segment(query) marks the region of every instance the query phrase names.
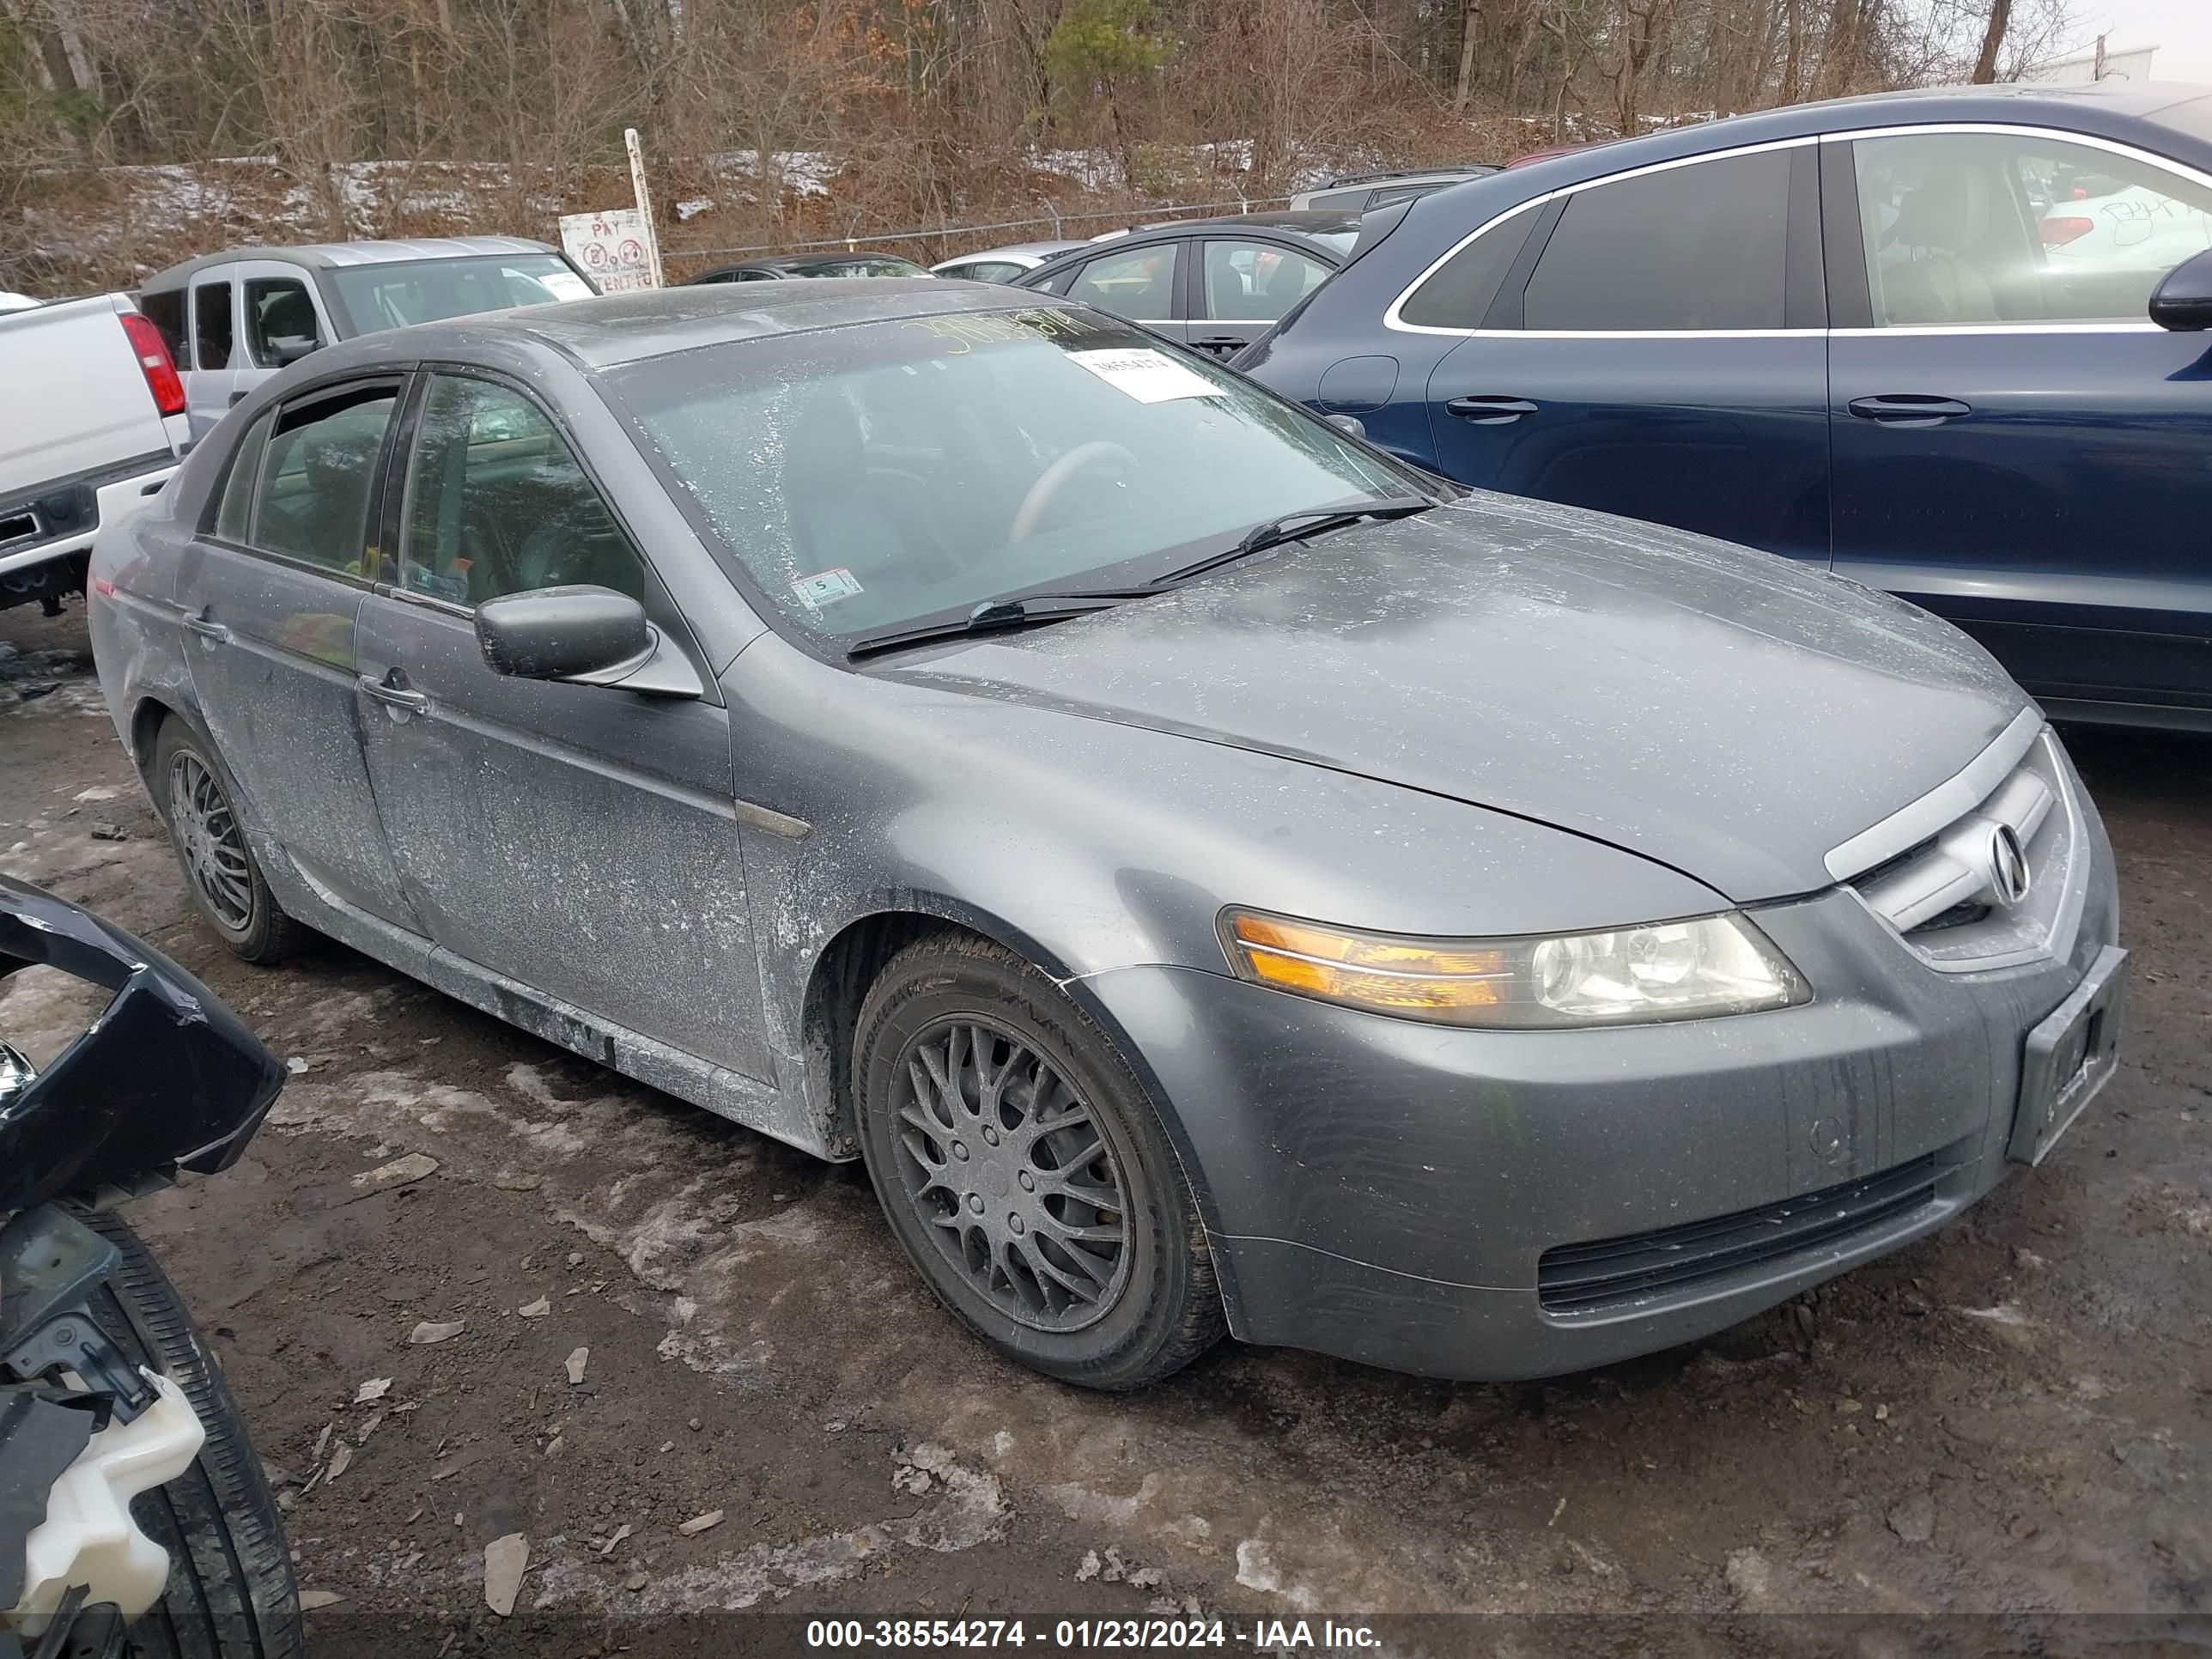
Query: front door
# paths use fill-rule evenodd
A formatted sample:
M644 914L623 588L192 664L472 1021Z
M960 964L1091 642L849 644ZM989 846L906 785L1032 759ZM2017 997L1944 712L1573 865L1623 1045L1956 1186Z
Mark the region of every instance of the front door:
M238 785L250 823L277 843L284 857L328 897L414 933L420 930L388 852L362 757L356 708L356 621L374 571L375 552L367 544L388 429L403 382L389 378L311 393L262 415L235 454L213 522L191 540L179 562L175 599L185 612L191 677L200 709L222 760Z
M551 1000L746 1075L769 1079L761 993L735 818L728 713L712 699L659 698L623 689L501 677L487 667L471 623L474 605L503 594L581 582L636 596L711 683L667 594L551 419L534 400L507 383L455 374L427 375L400 511L397 582L366 600L362 615L358 691L369 770L407 889L438 946Z
M1892 134L1828 144L1830 280L1839 307L1831 350L1836 568L1933 609L1979 638L2028 689L2045 697L2212 708L2212 537L2206 529L2212 460L2212 336L2165 331L2147 319L2148 295L2172 266L2212 245L2212 184L2130 151L2038 132Z
M1828 445L1815 149L1809 144L1739 152L1595 180L1540 210L1534 232L1510 218L1446 263L1400 307L1402 325L1468 334L1429 377L1430 428L1441 470L1464 483L1679 526L1817 562L1827 560ZM1421 321L1432 301L1448 316L1460 291L1483 298L1480 325L1458 330ZM1513 261L1503 276L1484 264L1491 234Z
M189 432L194 441L205 436L232 405L237 388L237 301L234 265L213 266L195 276L190 288L188 315L191 349L188 366L181 372L186 392Z
M232 358L236 372L232 397L234 402L294 362L331 341L335 336L306 270L279 260L242 261L234 269L240 289L240 349Z
M1224 236L1206 238L1196 242L1188 337L1189 344L1222 358L1231 357L1270 328L1301 299L1329 278L1334 269L1304 251L1270 241Z

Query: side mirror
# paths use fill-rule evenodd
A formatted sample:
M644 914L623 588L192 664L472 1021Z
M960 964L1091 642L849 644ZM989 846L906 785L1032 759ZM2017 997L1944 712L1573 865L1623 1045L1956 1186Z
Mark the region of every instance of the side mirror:
M475 629L486 662L495 673L524 678L556 679L599 674L634 663L640 665L653 654L655 641L642 605L629 596L597 586L566 586L512 594L485 601L476 611Z
M2149 300L2148 314L2151 320L2166 331L2195 331L2212 329L2212 250L2197 254L2169 272L2160 283Z
M1327 423L1356 440L1365 441L1367 434L1364 423L1356 416L1346 414L1334 414L1324 416Z
M268 343L276 368L289 367L319 349L322 343L318 337L289 337L274 339Z

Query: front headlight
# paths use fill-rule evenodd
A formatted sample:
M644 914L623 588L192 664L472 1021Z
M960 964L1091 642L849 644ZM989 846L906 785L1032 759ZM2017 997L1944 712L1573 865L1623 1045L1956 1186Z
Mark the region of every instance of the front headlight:
M1644 1023L1741 1013L1792 1006L1809 1000L1809 988L1780 952L1745 917L1729 913L1602 932L1489 939L1426 939L1366 933L1233 908L1222 916L1221 933L1231 965L1241 977L1276 988L1389 1015L1449 1024L1506 1029L1547 1029Z

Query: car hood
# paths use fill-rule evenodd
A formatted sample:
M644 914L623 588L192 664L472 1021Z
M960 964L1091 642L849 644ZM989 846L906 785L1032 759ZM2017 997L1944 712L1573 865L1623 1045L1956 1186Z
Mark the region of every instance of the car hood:
M1957 774L2013 720L2027 699L1978 645L1928 613L1817 569L1710 539L1571 508L1479 493L1449 507L1392 523L1367 524L1243 562L1178 590L1030 632L969 640L882 670L902 678L1271 753L1446 796L1591 836L1671 866L1741 902L1826 887L1826 853Z

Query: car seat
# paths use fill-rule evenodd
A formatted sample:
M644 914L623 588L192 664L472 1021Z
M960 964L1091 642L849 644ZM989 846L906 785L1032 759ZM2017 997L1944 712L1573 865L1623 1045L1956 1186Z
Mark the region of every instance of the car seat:
M1984 173L1970 167L1942 171L1905 195L1883 244L1916 251L1907 261L1880 263L1882 304L1887 322L1893 325L1939 325L2002 321L1994 287L1975 253L1984 245L1992 224L1989 190Z

